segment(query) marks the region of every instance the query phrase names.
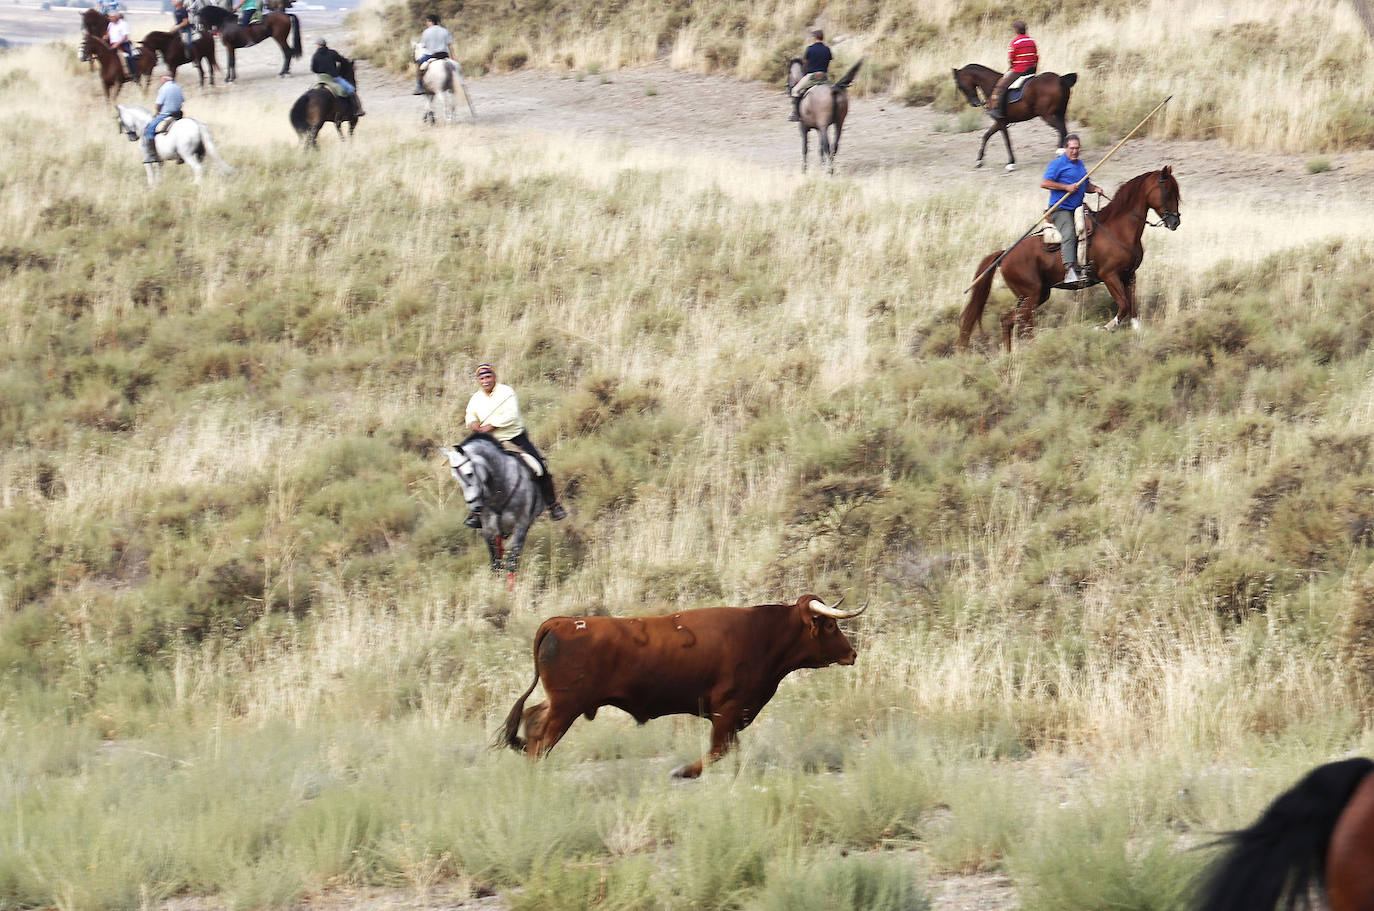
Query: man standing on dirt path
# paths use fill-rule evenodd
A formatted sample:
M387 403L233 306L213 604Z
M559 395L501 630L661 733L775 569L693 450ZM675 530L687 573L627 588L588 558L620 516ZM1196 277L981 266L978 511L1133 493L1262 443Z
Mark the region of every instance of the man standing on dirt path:
M1027 35L1027 24L1023 19L1017 19L1012 24L1014 35L1009 48L1009 57L1010 69L999 78L990 95L986 112L995 119L1003 119L1005 115L1005 96L1008 86L1014 81L1022 76L1035 74L1038 67L1038 50L1035 41Z
M796 122L800 121L799 110L800 100L811 87L828 81L828 68L832 59L831 51L824 43L824 34L821 28L817 27L810 30L813 40L803 53L804 75L793 87L791 94L792 102L792 112L788 122Z
M480 389L471 396L465 412L465 422L470 432L487 434L502 443L510 442L535 458L543 467L543 472L536 480L548 505L549 517L557 522L567 517L566 510L557 500L552 477L546 460L528 437L514 390L510 386L498 383L493 365L485 363L476 368L475 376ZM465 520L465 526L476 528L481 526L480 518L474 513Z
M1049 218L1061 236L1061 254L1065 268L1064 285L1079 285L1085 280L1078 270L1077 255L1078 244L1075 223L1075 212L1082 205L1085 192L1101 193L1101 189L1087 178L1087 167L1080 161L1081 141L1075 133L1066 137L1064 153L1052 161L1046 168L1041 183L1042 188L1050 190L1049 203L1051 208L1063 198L1064 203L1050 213Z
M435 14L429 14L425 17L427 26L422 33L419 43L422 55L417 61L417 80L414 95L430 94L423 84L423 67L426 62L433 59L448 59L451 53L452 37L451 33L439 24L439 17Z

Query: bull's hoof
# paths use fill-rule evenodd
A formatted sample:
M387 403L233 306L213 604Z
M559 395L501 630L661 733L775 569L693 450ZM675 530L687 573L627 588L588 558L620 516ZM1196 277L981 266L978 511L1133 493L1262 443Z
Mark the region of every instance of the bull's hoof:
M1005 171L1011 172L1016 170L1016 166L1015 163L1008 163L1005 167Z

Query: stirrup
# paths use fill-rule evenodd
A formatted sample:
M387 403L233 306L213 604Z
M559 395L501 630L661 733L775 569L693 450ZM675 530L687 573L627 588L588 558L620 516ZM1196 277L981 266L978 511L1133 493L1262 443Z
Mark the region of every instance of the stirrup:
M554 521L563 521L567 516L566 509L559 503L555 503L548 510L550 518Z
M467 527L476 529L481 527L481 520L479 514L475 513L472 513L465 519L463 524Z

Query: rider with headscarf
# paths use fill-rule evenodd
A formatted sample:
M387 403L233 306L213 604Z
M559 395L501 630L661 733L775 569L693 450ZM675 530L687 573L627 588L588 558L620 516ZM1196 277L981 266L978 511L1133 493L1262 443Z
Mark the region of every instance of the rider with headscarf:
M493 365L485 363L477 366L475 374L480 389L470 397L465 414L465 422L470 432L489 434L498 441L512 443L538 460L545 470L537 479L547 504L550 518L558 522L566 517L566 510L557 500L552 476L546 460L527 435L515 392L510 386L498 383ZM472 514L464 521L468 527L479 528L481 523L478 515Z

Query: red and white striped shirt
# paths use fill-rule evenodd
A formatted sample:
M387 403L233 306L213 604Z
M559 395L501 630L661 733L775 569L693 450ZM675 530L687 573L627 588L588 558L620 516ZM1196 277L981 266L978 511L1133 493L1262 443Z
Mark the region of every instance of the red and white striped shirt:
M1028 35L1017 35L1010 43L1009 57L1012 71L1020 73L1038 65L1038 52L1035 42Z

